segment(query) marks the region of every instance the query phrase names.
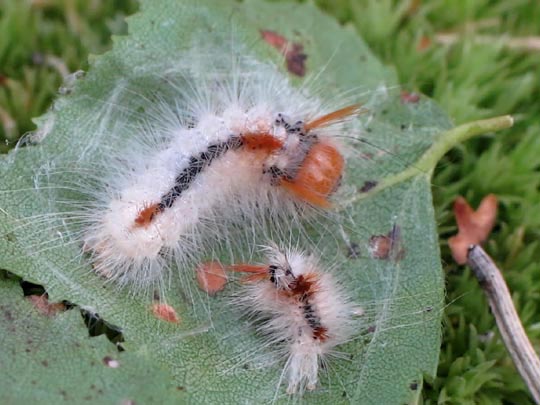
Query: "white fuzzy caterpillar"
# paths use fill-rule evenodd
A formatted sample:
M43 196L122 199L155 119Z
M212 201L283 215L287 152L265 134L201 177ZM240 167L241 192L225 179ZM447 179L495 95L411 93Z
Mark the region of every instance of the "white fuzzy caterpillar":
M329 199L340 183L344 168L344 159L334 135L341 133L344 124L359 111L357 104L330 112L321 111L320 103L294 88L275 66L258 63L243 57L240 65L254 70L235 72L221 76L213 74L190 77L191 83L187 90L180 90L177 83L171 82L173 90L178 92L178 100L158 103L143 125L135 126L134 142L128 143L121 159L109 159L117 163L101 181L100 193L96 193L97 202L85 217L83 240L86 251L91 252L94 269L99 273L122 284L134 282L142 286L162 277L165 268L171 260L182 266L209 240L226 240L230 225L241 222L250 230L253 224L291 218L311 207L327 208L331 205Z
M282 348L286 358L283 374L287 380L289 394L299 393L316 388L320 366L327 356L332 355L335 347L351 339L353 328L353 316L355 308L345 292L330 273L324 272L315 258L295 250L285 251L274 246L265 247L268 262L263 265L233 265L230 270L252 273L244 278L245 287L238 295L236 302L258 326L258 330L268 339L268 345Z
M218 46L197 43L167 60L156 60L120 73L94 98L88 88L101 80L88 73L69 93L69 100L62 98L56 102L45 127L55 133L50 138L47 131L25 139L30 142L43 142L34 150L42 154L33 168L32 186L43 208L42 214L20 219L20 227L30 226L45 234L41 243L24 246L31 255L62 244L76 247L77 261L86 272L89 263L94 271L120 286L129 285L129 291L153 294L154 287L164 292L172 274L192 280L195 265L210 258L227 262L246 255L246 248L266 239L282 240L294 232L303 233L306 222L318 222L331 205L357 190L356 185L345 180L352 167L368 160L357 150L363 123L357 120L360 97L370 110L380 96L367 89L321 93L319 75L297 87L275 64L261 62L249 49L227 42ZM65 124L59 111L65 108L77 110L77 123Z

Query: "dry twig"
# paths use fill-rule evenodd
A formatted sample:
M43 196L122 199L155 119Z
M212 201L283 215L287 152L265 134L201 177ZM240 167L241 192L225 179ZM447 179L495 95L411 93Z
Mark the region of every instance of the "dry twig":
M492 260L480 245L471 245L468 252L468 263L475 274L481 286L488 297L489 303L505 345L536 403L540 405L540 360L533 348L526 334L516 311L509 291L501 273Z
M475 35L471 37L473 41L479 44L495 44L500 43L504 46L510 49L520 50L530 52L535 52L540 51L540 37L536 36L516 37L488 35ZM452 45L460 41L465 37L461 33L449 32L447 33L439 33L435 35L435 41L440 44L447 45Z

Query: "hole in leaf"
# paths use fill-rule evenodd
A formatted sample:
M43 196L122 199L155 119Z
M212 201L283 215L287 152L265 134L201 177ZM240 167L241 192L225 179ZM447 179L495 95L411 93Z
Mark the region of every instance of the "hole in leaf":
M124 349L121 344L121 343L125 341L120 327L114 325L102 319L97 313L93 313L87 310L81 309L81 314L83 318L84 322L88 329L90 337L94 337L99 336L103 334L113 343L116 345L119 351L124 351Z
M36 284L25 280L13 273L7 270L0 269L0 280L17 280L23 292L23 297L28 297L37 310L43 314L49 316L53 315L60 311L69 310L79 306L66 300L52 304L48 302L48 295L45 289L42 285ZM82 317L91 337L99 336L103 334L117 347L118 351L125 351L120 343L125 341L120 327L114 325L102 319L99 315L83 309L80 309Z
M347 250L347 257L351 259L356 259L360 257L361 253L359 244L355 242L352 242L348 245Z
M364 193L369 191L371 190L378 184L377 181L371 181L367 180L369 181L365 181L359 191Z

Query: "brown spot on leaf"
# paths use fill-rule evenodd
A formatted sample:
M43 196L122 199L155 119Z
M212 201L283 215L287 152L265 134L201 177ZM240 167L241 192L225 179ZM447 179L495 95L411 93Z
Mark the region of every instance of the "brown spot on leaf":
M48 365L49 365L47 360L43 360L41 363L44 367L48 367Z
M415 381L411 383L410 386L409 386L411 390L417 390L418 388L418 383Z
M173 307L165 303L156 302L152 304L152 311L155 316L160 319L167 322L174 323L179 323L180 319Z
M390 231L385 235L374 235L370 238L369 245L369 250L372 257L376 259L399 261L405 257L405 250L402 245L400 226L394 225L391 231Z
M260 30L263 40L275 48L279 50L281 50L287 46L288 42L286 38L273 31L267 30Z
M385 235L375 235L370 238L369 247L370 252L372 257L378 259L388 259L390 250L391 243L389 237Z
M369 191L373 189L378 183L379 182L375 181L368 180L367 182L366 180L360 189L360 192L364 193Z
M2 306L2 311L5 319L10 322L12 322L14 319L11 311L6 309L3 307Z
M304 76L306 72L305 62L307 58L307 54L304 53L304 48L302 44L295 42L291 42L281 35L273 31L267 30L260 30L263 40L282 53L285 58L287 69L290 73L294 74L300 77Z
M199 265L196 270L196 276L199 287L210 295L213 295L222 290L227 282L227 278L224 267L220 263L215 261L211 261Z
M306 71L305 63L307 56L303 51L303 46L295 43L293 46L292 50L287 52L286 57L287 63L287 67L290 72L298 76L303 77Z
M8 80L7 76L0 74L0 86L3 86L7 84L7 80Z
M454 259L458 264L465 264L467 261L467 254L469 246L475 244L479 244L485 241L489 235L495 223L497 212L498 201L496 195L490 194L482 200L477 210L475 212L465 199L460 196L455 200L453 209L458 228L458 234L448 240Z
M403 90L400 95L400 99L403 104L413 104L418 103L420 99L420 95L414 92L410 92Z
M55 303L49 303L47 294L40 295L30 295L25 298L30 301L40 314L45 316L52 317L57 314L66 310L65 304L61 302Z

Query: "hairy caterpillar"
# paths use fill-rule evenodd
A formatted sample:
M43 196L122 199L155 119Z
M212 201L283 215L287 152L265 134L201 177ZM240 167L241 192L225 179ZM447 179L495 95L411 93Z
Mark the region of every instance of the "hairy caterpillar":
M112 198L106 210L86 234L85 242L94 252L98 270L114 278L125 273L129 277L137 277L139 272L166 250L181 256L185 248L182 237L196 231L201 221L207 220L212 216L227 216L232 206L278 204L280 199L288 200L289 196L281 192L280 187L292 194L290 206L303 202L321 207L329 207L328 197L336 189L343 172L344 159L331 142L316 134L317 130L353 113L357 107L351 106L306 123L298 121L292 126L281 113L273 114L269 111L254 117L248 117L249 106L233 106L223 111L223 115L240 115L231 122L217 117L205 117L193 128L170 129L174 133L169 147L152 155L142 171L129 170L125 186L113 191L117 198Z
M200 252L204 253L218 241L231 242L231 228L243 233L268 221L293 225L310 208L325 209L331 206L330 197L338 187L344 172L345 161L340 143L334 139L360 110L359 104L355 104L328 112L321 109L321 102L294 88L275 66L258 63L243 55L234 63L238 71L222 75L219 69L195 76L187 76L191 84L182 90L178 81L186 81L186 72L174 72L167 76L173 98L160 102L160 94L143 122L134 124L134 139L114 157L106 156L108 167L103 179L98 179L93 206L86 210L81 233L86 253L90 253L95 271L121 284L134 283L143 287L164 277L164 269L173 261L182 267Z
M174 267L183 278L198 263L215 255L232 258L259 238L281 240L292 232L302 232L307 219L318 221L342 195L337 192L350 170L349 163L358 164L371 158L356 152L363 124L356 117L365 110L358 104L361 97L370 111L378 96L387 97L387 89L336 94L334 98L321 94L311 81L298 88L275 64L259 62L246 48L233 49L230 59L215 60L212 47L206 51L198 45L174 58L175 63L156 61L151 74L142 73L150 85L141 86L137 76L121 78L99 99L79 95L81 101L91 104L91 115L68 135L82 140L61 154L44 155L33 176L34 188L45 203L46 214L30 218L34 226L55 232L62 240L50 239L40 246L29 246L28 250L37 253L60 242L82 247L81 262L91 264L95 272L119 286L130 285L132 291L147 292L155 287L164 290ZM47 134L43 132L38 139L46 142Z
M296 250L283 250L274 245L264 248L267 258L267 263L260 265L239 264L229 267L233 271L249 273L243 280L245 285L239 294L236 302L258 326L258 331L265 335L270 346L278 347L284 354L285 360L283 375L287 380L287 393L292 394L316 389L320 366L328 356L333 354L335 347L349 340L353 331L353 316L356 310L344 290L328 272L324 272L315 257Z
M74 89L66 92L72 100L91 106L68 136L78 140L57 155L45 154L35 167L34 188L45 203L44 215L21 219L59 236L61 240L50 239L39 246L30 246L28 250L38 252L63 242L82 248L80 263L90 263L96 273L120 286L130 284L134 291L148 291L150 286L164 289L172 269L191 269L202 260L214 256L234 258L239 246L243 250L261 236L277 240L295 230L302 233L306 218L320 220L313 213L327 210L342 197L336 193L348 171L363 124L355 118L361 113L360 100L373 107L365 94L387 96L386 91L354 90L322 93L317 87L322 80L306 78L303 84L294 83L275 63L263 62L247 48L226 41L218 46L195 43L168 59L151 61L144 68L132 67L128 74L120 74L96 99ZM47 142L47 129L57 130L58 117L50 113L52 120L39 135L26 138L31 142ZM76 74L82 83L90 78ZM368 160L361 155L354 161Z

